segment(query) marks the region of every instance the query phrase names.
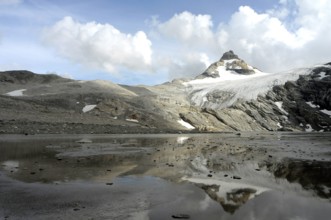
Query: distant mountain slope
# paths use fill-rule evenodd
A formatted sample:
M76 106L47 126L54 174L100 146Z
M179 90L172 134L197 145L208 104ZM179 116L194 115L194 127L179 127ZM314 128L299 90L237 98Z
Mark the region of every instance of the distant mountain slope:
M62 78L56 75L47 75L37 74L27 71L12 71L0 72L0 133L134 133L163 132L244 131L331 131L331 67L330 63L309 68L297 69L281 73L264 73L248 64L231 51L223 55L221 59L213 64L205 71L194 79L178 80L155 86L134 86L118 85L108 81L80 81Z

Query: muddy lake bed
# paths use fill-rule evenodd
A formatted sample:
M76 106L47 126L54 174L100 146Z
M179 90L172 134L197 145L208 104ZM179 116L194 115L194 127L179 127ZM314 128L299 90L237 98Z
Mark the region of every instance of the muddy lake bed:
M184 134L81 135L0 135L0 219L150 219L287 219L291 220L322 219L330 219L331 213L331 134L314 132L300 133L288 132L242 133Z

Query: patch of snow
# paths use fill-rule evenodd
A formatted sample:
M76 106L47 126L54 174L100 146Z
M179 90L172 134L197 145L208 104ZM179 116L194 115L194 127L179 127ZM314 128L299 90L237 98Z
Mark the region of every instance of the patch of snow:
M16 90L6 93L6 95L17 97L18 96L23 96L23 92L27 90L25 89L19 89L21 90Z
M319 110L325 114L329 115L331 118L331 111L330 110L322 109L324 110Z
M306 102L310 107L315 108L319 108L319 105L316 105L311 102Z
M281 112L282 112L286 115L288 115L288 112L285 111L282 106L283 104L283 102L279 101L277 102L275 102L275 104Z
M309 124L308 123L305 127L305 131L308 132L312 132L313 130L311 125Z
M79 143L92 143L92 140L84 138L75 142Z
M258 95L263 95L275 85L282 85L289 81L294 81L298 79L300 75L306 75L311 73L312 69L308 68L296 69L288 72L272 73L264 73L254 68L255 73L250 75L239 74L232 71L228 71L225 66L220 66L217 68L220 76L216 78L211 78L197 79L182 83L186 87L186 91L190 94L192 104L202 107L207 107L215 109L219 109L228 107L235 103L239 99L247 100L256 99ZM207 101L205 97L210 93L214 91L221 91L233 93L234 96L220 103Z
M81 110L85 113L88 112L94 109L97 105L87 105Z
M302 126L300 127L304 126L301 122L299 125L300 126Z
M190 137L178 137L177 139L177 143L180 144L184 144L189 138Z
M283 126L281 126L281 125L278 121L277 125L279 128L283 128Z
M186 128L190 130L192 130L196 128L190 124L191 123L185 122L185 121L181 119L182 120L178 120L177 122Z
M126 119L126 121L132 122L139 123L139 121L135 119Z
M112 118L115 119L115 120L119 118L116 116Z
M320 80L326 77L327 77L326 72L321 72L318 78L316 79Z

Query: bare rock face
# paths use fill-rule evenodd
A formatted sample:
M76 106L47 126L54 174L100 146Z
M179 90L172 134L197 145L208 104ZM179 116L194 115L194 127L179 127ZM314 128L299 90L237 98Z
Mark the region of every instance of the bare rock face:
M231 50L229 51L224 53L221 58L220 61L235 59L238 59L239 61L239 57Z

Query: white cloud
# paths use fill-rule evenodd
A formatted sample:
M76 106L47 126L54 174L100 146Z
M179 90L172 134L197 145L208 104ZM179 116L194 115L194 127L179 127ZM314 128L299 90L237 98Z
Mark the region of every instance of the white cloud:
M184 77L191 77L202 73L215 57L219 56L219 50L216 39L216 35L213 31L213 23L210 15L195 15L189 12L185 11L179 14L176 14L167 21L161 22L154 17L150 23L154 29L151 35L158 43L154 45L155 54L157 58L154 63L154 67L161 68L167 72L170 79Z
M314 1L308 0L280 0L278 5L261 13L248 6L241 6L231 17L228 21L214 26L212 17L208 15L196 15L186 11L175 15L166 21L160 21L155 17L149 22L152 28L146 36L145 32L140 31L134 34L126 34L109 24L99 24L94 22L86 23L80 23L69 17L64 18L51 27L45 30L44 35L45 42L54 47L57 52L64 57L81 64L114 73L125 69L132 72L132 77L140 75L144 72L168 73L170 79L188 76L195 76L200 73L212 62L218 60L223 53L231 49L250 64L268 72L275 72L291 68L311 65L317 63L331 61L331 54L328 48L331 48L331 5L325 0Z
M129 34L124 34L110 24L100 24L95 22L91 22L83 24L75 21L70 17L66 17L61 20L51 27L44 30L43 39L46 43L54 48L60 55L80 64L113 73L117 72L121 69L125 69L133 71L139 71L148 69L151 65L152 61L152 44L143 31L139 31L133 35Z
M168 54L169 75L172 77L185 76L193 76L199 74L209 60L216 61L222 53L228 50L233 50L242 58L251 64L265 71L272 72L276 72L292 68L312 65L317 63L326 62L331 60L331 54L328 48L331 48L331 12L331 5L325 0L318 1L302 0L280 0L277 6L263 13L259 13L249 6L241 6L232 16L228 22L219 24L217 30L213 29L213 22L210 15L195 15L189 12L185 12L175 15L167 21L162 23L157 20L152 21L155 27L156 25L159 36L164 42L170 39L174 41L172 46L167 46L169 51L176 51ZM205 54L205 59L199 59L200 54Z
M21 3L22 3L23 0L0 0L0 5L17 5Z
M275 16L275 10L264 13L258 13L248 6L241 6L237 12L233 14L229 22L224 25L220 25L218 34L218 41L223 50L232 49L252 64L266 71L273 72L283 70L290 68L304 66L326 61L331 59L331 55L326 48L331 48L331 42L328 40L331 36L331 28L330 24L331 16L328 12L331 8L327 1L320 1L314 2L307 0L289 0L285 1L281 0L281 4L278 10L284 10L291 7L292 11L282 16Z
M212 20L210 15L195 15L189 12L185 11L179 14L175 14L172 18L165 22L156 24L157 27L160 33L167 37L174 39L187 46L196 48L207 47L215 46L214 41L214 35L212 30L213 24Z

